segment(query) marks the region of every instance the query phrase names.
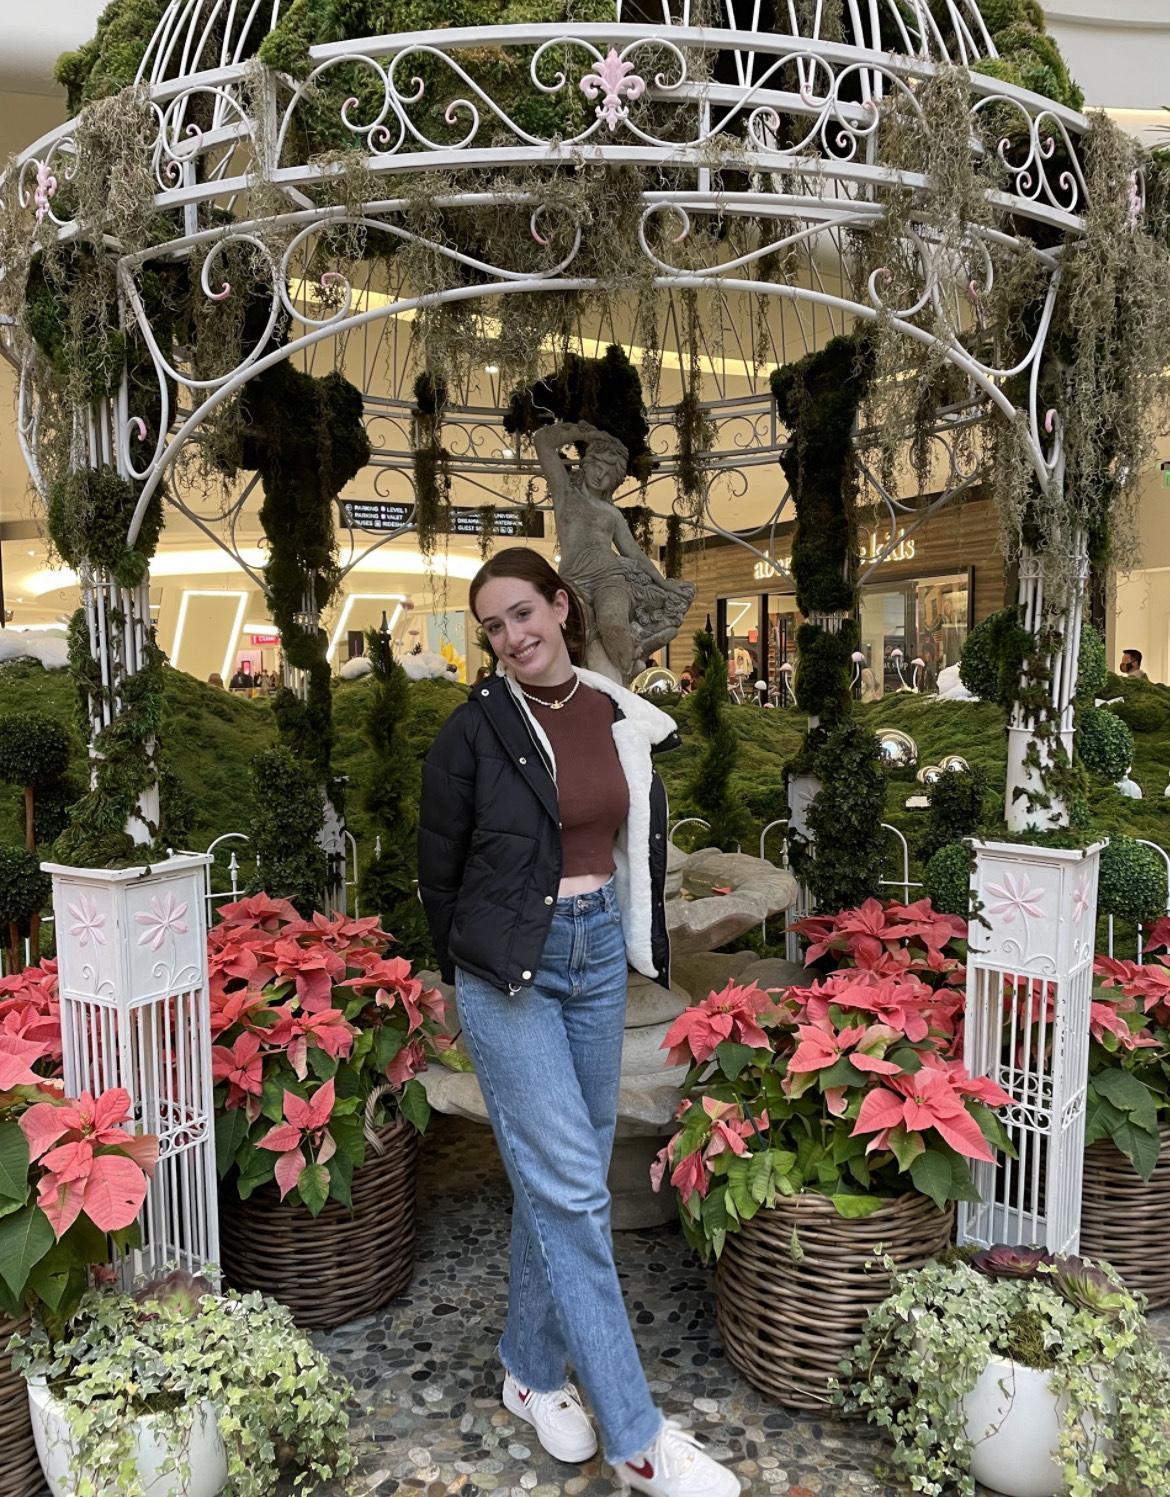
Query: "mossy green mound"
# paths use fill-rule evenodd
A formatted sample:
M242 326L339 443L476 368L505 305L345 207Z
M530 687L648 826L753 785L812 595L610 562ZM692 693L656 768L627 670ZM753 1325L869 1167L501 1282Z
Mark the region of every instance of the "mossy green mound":
M250 765L253 756L277 740L271 707L268 701L240 699L168 667L164 672L164 749L167 763L195 804L188 844L200 849L221 833L246 830L252 787ZM1090 793L1094 831L1145 838L1170 848L1170 801L1162 795L1170 778L1170 688L1109 677L1103 695L1125 697L1119 715L1142 710L1133 774L1146 796L1141 802L1124 799L1111 785L1094 783ZM986 773L994 812L1003 806L1006 737L1002 711L992 704L951 702L905 694L855 707L857 721L872 731L888 726L904 730L918 743L920 765L957 752ZM799 751L806 719L794 710L763 711L753 706L737 706L727 716L740 748L732 783L753 823L743 850L758 853L760 832L768 822L785 816L782 768ZM363 730L371 684L362 680L334 687L335 768L349 777L348 820L364 857L373 841L360 801L375 762ZM86 764L72 686L66 672L49 672L29 661L0 667L0 711L35 711L55 716L68 726L72 773L83 778ZM672 822L695 812L685 797L705 745L694 729L691 699L666 705L681 727L682 748L656 760L669 793ZM408 736L416 769L443 720L466 697L466 688L443 680L411 683ZM925 821L924 812L905 810L905 800L918 787L901 779L887 786L886 820L903 830L914 850ZM0 846L24 841L18 792L0 793ZM766 846L770 855L778 855L779 832L771 833ZM683 846L699 845L683 831L678 839Z

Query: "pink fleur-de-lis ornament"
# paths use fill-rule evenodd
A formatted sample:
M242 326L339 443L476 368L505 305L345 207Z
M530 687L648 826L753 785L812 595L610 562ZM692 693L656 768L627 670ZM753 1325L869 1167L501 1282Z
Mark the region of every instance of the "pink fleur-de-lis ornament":
M621 57L612 46L603 60L580 80L580 88L588 99L593 100L602 92L603 97L595 112L598 118L606 122L612 133L619 122L628 118L628 109L622 102L623 97L631 102L639 98L646 90L645 80L634 72L634 65Z

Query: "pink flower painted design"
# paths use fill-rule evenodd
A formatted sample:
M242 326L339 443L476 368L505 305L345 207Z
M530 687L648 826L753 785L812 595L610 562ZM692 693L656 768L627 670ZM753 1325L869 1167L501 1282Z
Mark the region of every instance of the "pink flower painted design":
M84 948L92 941L95 946L107 944L104 932L105 916L100 913L92 897L84 893L76 903L68 905L69 914L74 917L74 923L70 927L70 934L77 938L79 947Z
M1038 918L1044 914L1042 901L1043 889L1031 887L1026 873L1021 873L1018 879L1012 873L1005 873L1002 884L989 884L986 891L997 901L988 906L989 913L1003 917L1004 925L1012 925L1017 915Z
M57 191L58 183L57 179L51 172L47 160L38 163L34 196L37 224L41 223L49 211L50 201Z
M1088 881L1083 876L1074 890L1072 900L1072 913L1074 922L1079 922L1090 908L1090 901L1088 891Z
M632 102L644 94L646 85L644 79L634 73L634 65L621 57L612 46L604 59L597 64L594 70L583 77L579 86L588 99L593 100L604 90L604 97L595 112L598 118L606 122L612 133L619 122L628 118L629 110L622 102L623 97Z
M154 895L149 899L149 910L139 911L134 917L136 922L146 927L139 939L139 946L149 945L155 953L160 950L168 933L185 934L189 928L184 919L188 907L186 903L177 904L171 891L167 891L165 896Z

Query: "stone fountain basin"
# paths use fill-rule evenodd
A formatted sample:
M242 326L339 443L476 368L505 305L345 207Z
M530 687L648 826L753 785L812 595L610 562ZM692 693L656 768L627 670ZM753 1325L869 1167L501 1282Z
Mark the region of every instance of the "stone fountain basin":
M713 951L747 930L786 911L797 900L797 885L793 874L762 859L745 854L705 849L673 860L674 866L668 873L668 888L674 883L679 891L678 897L666 899L666 917L673 956ZM728 893L715 894L717 888L728 889Z

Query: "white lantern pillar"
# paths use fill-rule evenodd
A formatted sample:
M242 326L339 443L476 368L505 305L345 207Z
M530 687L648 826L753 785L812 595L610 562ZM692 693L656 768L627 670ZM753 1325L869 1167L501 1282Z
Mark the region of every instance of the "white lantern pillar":
M963 1062L972 1076L989 1076L1012 1097L1001 1116L1018 1158L973 1165L972 1173L980 1203L959 1202L958 1241L1040 1246L1057 1253L1076 1253L1079 1243L1090 1017L1100 842L1083 849L1061 849L987 841L974 843Z
M52 875L66 1091L71 1095L122 1086L130 1094L134 1127L159 1137L161 1157L140 1215L141 1245L121 1266L126 1280L176 1265L196 1273L219 1259L205 891L209 854L179 854L150 867L92 869L45 863L41 867Z

